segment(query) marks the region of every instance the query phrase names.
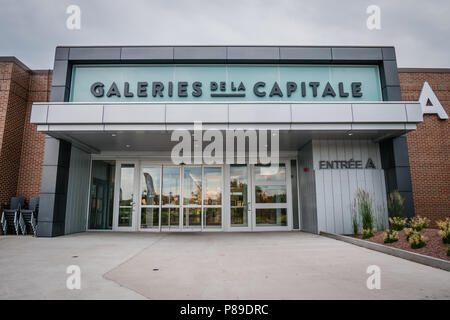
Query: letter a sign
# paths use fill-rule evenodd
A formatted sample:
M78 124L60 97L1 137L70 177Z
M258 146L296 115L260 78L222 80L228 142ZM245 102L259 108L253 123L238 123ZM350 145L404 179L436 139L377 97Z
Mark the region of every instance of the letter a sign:
M423 114L437 114L440 119L448 119L448 116L432 89L428 82L424 82L419 99L422 108Z

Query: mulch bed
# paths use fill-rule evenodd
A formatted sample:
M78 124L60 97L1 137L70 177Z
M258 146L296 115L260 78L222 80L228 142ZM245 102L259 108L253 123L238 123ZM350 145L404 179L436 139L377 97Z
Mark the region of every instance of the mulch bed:
M445 249L448 245L444 244L441 237L437 233L438 229L427 228L421 231L420 233L425 236L429 239L425 247L417 249L412 249L410 243L406 240L406 236L404 231L399 231L398 236L399 240L393 243L385 244L383 240L384 236L384 231L377 231L373 237L369 239L362 239L364 240L400 249L417 253L438 258L445 260L450 261L450 257L446 255ZM362 235L356 236L361 239Z

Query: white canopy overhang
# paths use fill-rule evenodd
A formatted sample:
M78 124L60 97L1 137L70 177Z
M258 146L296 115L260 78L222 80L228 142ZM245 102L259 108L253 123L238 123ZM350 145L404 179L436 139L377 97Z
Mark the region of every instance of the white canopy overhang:
M173 130L184 129L193 130L195 122L201 122L203 130L212 129L222 130L251 129L278 129L280 133L280 150L297 150L312 138L347 139L370 139L378 141L391 137L401 135L416 128L416 124L423 121L422 109L419 102L401 102L311 103L279 103L228 103L98 103L33 103L30 122L37 125L37 130L52 136L70 141L75 145L92 153L107 151L168 151L177 143L170 140Z

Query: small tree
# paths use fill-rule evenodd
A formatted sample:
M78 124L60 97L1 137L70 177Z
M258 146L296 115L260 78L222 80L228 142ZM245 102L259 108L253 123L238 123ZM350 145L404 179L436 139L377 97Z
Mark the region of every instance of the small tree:
M389 195L388 207L389 217L393 218L396 217L403 217L403 204L404 200L400 194L397 190L393 190Z

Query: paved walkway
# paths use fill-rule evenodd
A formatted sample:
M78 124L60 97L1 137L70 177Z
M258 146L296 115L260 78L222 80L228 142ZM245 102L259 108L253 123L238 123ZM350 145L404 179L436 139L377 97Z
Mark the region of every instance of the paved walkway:
M98 232L94 233L83 233L55 238L39 238L8 236L0 238L0 299L146 299L375 299L450 299L450 273L324 237L300 232L226 233L123 233ZM73 264L81 266L82 290L67 290L66 285L66 267ZM378 265L381 269L381 290L369 290L366 286L368 265Z

